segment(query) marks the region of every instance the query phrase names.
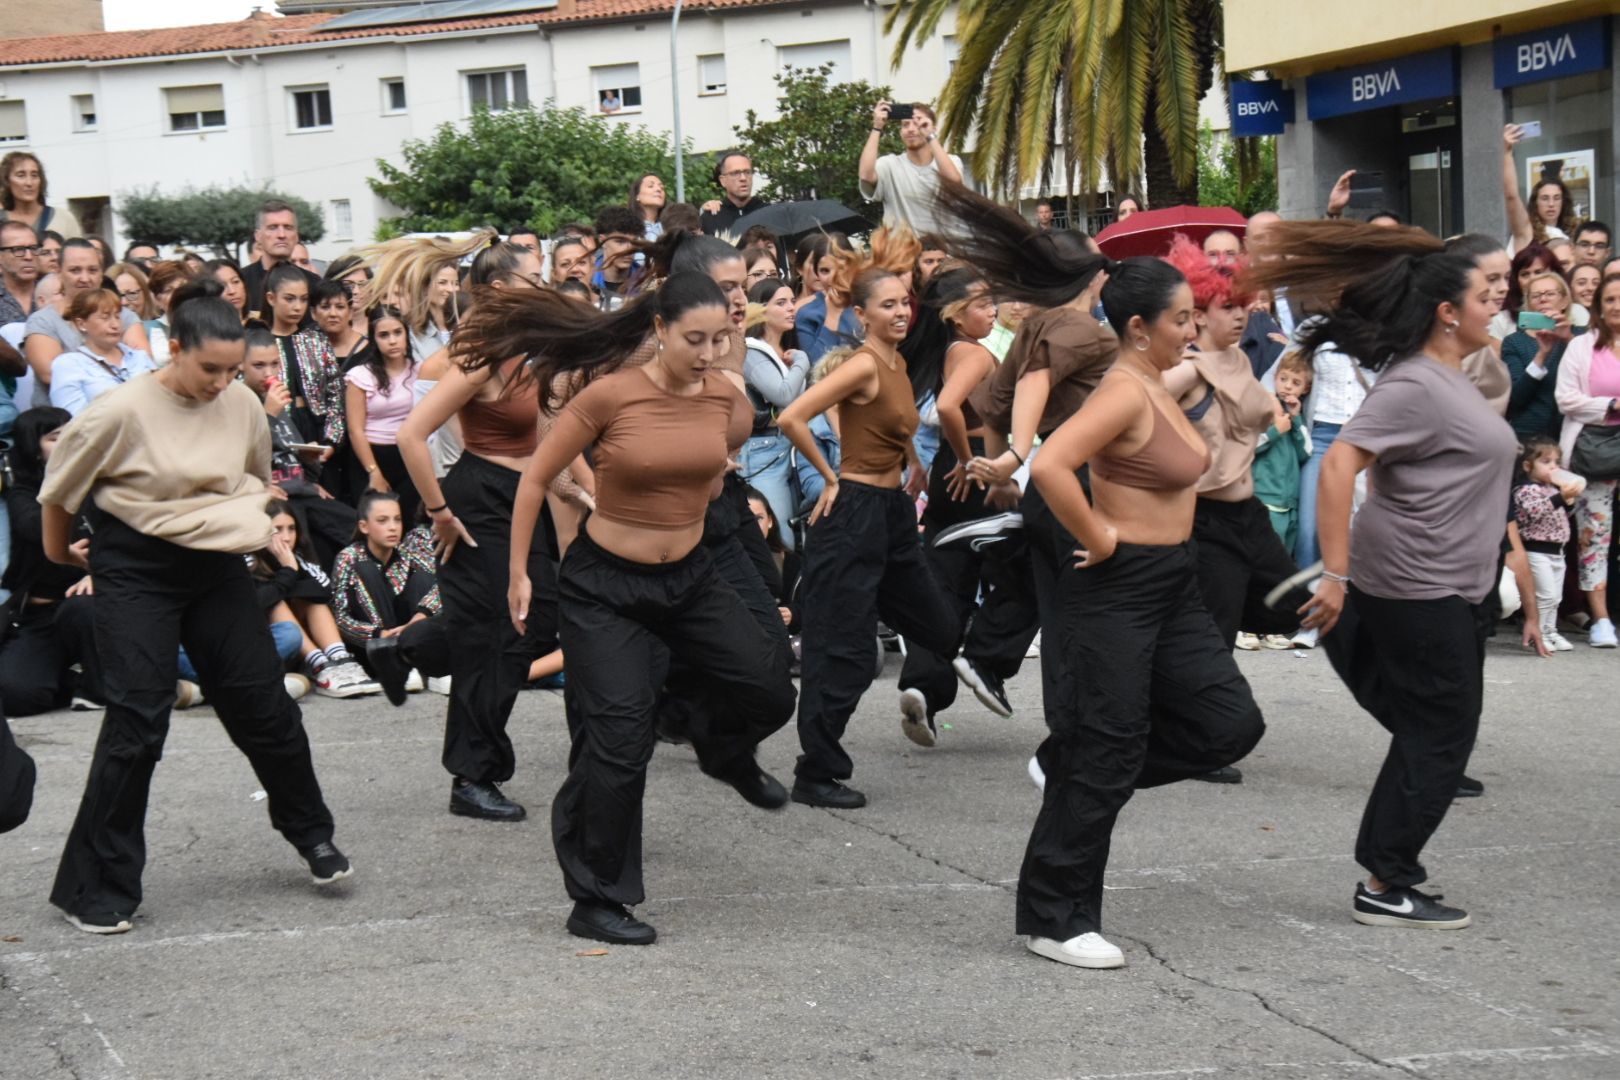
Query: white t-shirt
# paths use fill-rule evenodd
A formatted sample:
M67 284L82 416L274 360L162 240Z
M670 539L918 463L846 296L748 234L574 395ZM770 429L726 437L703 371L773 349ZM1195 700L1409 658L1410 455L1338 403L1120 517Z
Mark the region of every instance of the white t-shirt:
M906 224L917 235L944 231L934 213L934 197L939 184L937 159L924 166L915 165L903 153L880 156L876 163L877 183L870 184L863 180L859 185L861 195L869 201L882 202L884 207L883 224L889 227ZM950 155L960 173L962 169L960 157Z

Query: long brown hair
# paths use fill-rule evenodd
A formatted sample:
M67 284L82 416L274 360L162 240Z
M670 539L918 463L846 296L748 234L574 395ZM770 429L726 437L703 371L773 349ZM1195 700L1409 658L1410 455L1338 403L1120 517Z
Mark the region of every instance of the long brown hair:
M8 211L16 210L16 200L11 188L9 177L16 164L23 160L32 160L40 172L40 186L38 198L40 205L46 205L47 185L46 174L42 163L36 155L28 151L15 150L0 158L0 207Z
M1594 313L1594 351L1614 348L1617 335L1602 318L1602 300L1604 293L1613 288L1620 287L1620 274L1610 274L1602 280L1596 298L1597 309Z

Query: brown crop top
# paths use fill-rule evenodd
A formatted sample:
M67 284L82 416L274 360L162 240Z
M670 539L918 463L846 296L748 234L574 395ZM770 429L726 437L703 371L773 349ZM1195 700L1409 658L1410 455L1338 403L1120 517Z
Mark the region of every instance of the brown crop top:
M743 396L719 373L706 376L699 394L688 396L669 393L657 386L643 367L622 370L597 379L570 400L552 433L571 437L568 426L579 425L591 438L596 482L596 514L626 525L669 530L699 525L727 461L727 436L736 412L744 414L741 423L751 425L751 413Z
M871 401L861 405L848 400L839 405L841 453L840 472L856 474L881 475L903 466L911 440L918 427L919 419L904 360L898 357L894 370L874 354L860 350L872 358L878 372L879 390Z
M1094 476L1115 484L1141 489L1169 491L1191 487L1197 483L1211 461L1207 445L1195 450L1175 429L1150 397L1148 401L1153 414L1153 428L1148 440L1139 450L1129 456L1115 457L1101 452L1092 459L1091 471Z
M484 400L475 397L463 406L460 413L463 442L466 451L484 457L494 456L512 458L527 457L533 453L538 443L539 399L536 388L531 384L511 384L521 370L521 359L502 366L500 373L506 384L494 399Z

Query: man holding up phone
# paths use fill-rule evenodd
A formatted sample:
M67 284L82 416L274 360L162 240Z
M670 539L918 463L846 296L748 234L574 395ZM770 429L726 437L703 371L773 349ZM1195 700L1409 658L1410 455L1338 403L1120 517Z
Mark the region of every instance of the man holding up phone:
M884 203L883 225L891 227L905 225L918 235L941 232L942 224L934 217L934 197L941 177L958 182L962 180L961 160L944 152L935 135L936 115L926 104L893 104L880 100L873 109L872 128L859 159L859 188L866 200ZM881 133L891 120L899 122L904 153L879 156Z

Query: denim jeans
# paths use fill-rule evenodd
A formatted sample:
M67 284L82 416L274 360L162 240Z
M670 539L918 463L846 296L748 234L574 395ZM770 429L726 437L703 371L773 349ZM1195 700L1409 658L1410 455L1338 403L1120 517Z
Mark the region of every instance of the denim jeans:
M303 638L303 632L296 622L273 622L268 626L279 658L285 663L297 657ZM198 674L182 644L179 650L178 664L180 678L194 682L198 681Z
M1295 563L1302 568L1309 567L1320 559L1317 525L1317 487L1323 458L1341 430L1342 425L1317 421L1310 429L1312 452L1301 473L1297 536L1294 548Z
M792 445L788 439L778 432L750 437L740 452L741 474L746 483L764 495L778 523L783 542L790 550L794 548L796 539L792 525L796 504L793 488L794 471Z

